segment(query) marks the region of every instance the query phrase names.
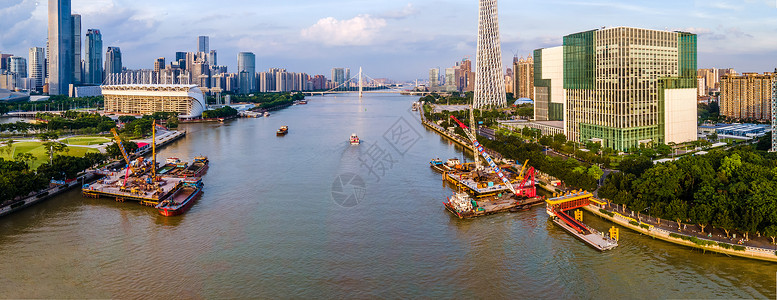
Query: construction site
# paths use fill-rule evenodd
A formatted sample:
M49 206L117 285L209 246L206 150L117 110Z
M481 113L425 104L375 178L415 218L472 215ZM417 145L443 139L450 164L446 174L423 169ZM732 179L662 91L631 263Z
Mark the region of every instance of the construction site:
M511 163L504 163L500 165L487 153L485 148L478 142L472 130L453 116L451 116L464 131L467 137L472 143L472 147L475 154L475 163L458 163L458 160L449 160L443 164L439 159L430 161L432 167L442 172L442 179L455 187L458 192L447 199L444 205L449 211L460 218L469 218L507 211L513 211L528 210L531 206L543 204L544 198L537 196L535 172L533 167L528 166L528 160L521 165L515 165ZM488 166L481 166L478 153ZM520 171L511 171L520 168Z
M85 197L96 198L106 197L113 198L118 202L135 201L147 206L155 206L172 195L184 186L187 179L198 177L204 173L208 166L207 157L197 157L191 166L175 158L169 161L160 169L156 159L156 137L155 130L156 124L154 124L152 148L152 156L151 160L141 157L131 160L125 149L121 139L114 128L112 132L127 167L122 171L112 171L105 169L94 172L104 177L90 184L83 184L82 193Z

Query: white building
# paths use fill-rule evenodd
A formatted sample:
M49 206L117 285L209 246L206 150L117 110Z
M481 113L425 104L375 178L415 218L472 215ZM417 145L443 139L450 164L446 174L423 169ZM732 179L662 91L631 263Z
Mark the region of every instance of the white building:
M102 94L105 100L105 113L132 114L151 114L155 112L178 112L180 118L190 119L200 117L207 106L203 92L195 85L177 85L144 84L140 85L106 85L102 86Z

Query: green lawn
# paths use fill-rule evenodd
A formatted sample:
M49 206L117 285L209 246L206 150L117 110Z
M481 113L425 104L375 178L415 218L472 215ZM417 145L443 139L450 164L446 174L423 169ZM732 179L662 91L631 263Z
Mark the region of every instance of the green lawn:
M48 157L44 148L41 142L19 142L12 145L12 152L8 153L0 149L0 158L7 160L12 160L13 156L18 153L30 153L37 158L32 163L32 168L35 169L39 166L48 161ZM90 152L100 152L96 149L73 146L69 146L67 152L59 153L61 155L65 155L81 157ZM5 146L1 147L5 149Z
M110 139L103 137L87 136L85 137L74 137L65 139L61 141L66 144L75 145L97 145L107 143L111 141Z

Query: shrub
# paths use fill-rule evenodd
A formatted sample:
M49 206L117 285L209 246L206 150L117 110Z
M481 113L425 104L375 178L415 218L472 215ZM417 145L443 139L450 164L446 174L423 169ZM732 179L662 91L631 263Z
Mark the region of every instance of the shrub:
M720 242L719 241L718 246L719 246L725 249L731 249L732 245L726 243Z
M614 213L608 211L604 209L599 209L600 212L611 217L614 217Z
M747 249L743 246L737 245L732 245L732 249L738 251L744 251Z
M629 224L636 226L640 226L638 225L640 224L635 221L629 221Z
M640 224L639 226L645 229L649 229L650 228L649 225L645 224Z

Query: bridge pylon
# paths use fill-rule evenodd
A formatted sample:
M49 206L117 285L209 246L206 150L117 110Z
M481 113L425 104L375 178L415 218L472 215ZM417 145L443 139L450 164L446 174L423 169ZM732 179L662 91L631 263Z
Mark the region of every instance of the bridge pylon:
M362 71L362 67L360 67L359 70L359 76L358 80L359 90L359 98L362 98L363 94L363 88Z

